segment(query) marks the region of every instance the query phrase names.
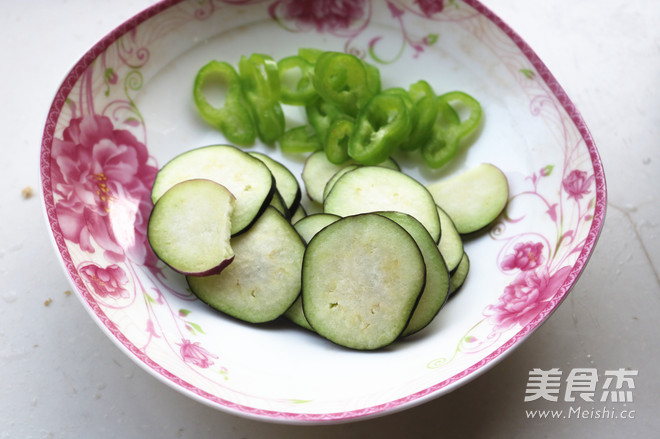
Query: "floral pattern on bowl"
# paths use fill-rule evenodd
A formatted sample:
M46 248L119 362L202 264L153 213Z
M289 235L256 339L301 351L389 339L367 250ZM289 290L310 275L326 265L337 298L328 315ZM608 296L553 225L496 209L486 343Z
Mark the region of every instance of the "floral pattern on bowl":
M66 77L53 102L44 131L40 164L45 207L56 249L77 292L93 318L129 357L167 384L205 404L236 414L273 421L298 423L342 421L386 414L438 397L483 372L522 341L557 308L584 269L604 222L606 195L605 178L594 142L574 105L538 57L515 32L476 0L321 0L241 0L187 1L164 0L128 21L91 48ZM401 157L403 169L423 181L432 181L485 160L497 164L508 176L512 194L507 210L486 234L465 243L473 265L467 283L427 329L391 348L371 355L343 350L288 325L249 326L215 313L192 296L182 279L159 263L146 242L146 227L151 206L150 189L159 165L183 150L224 139L198 120L190 103L190 90L195 70L212 57L236 62L238 56L260 50L272 39L276 58L296 51L301 44L352 53L378 64L389 86L422 79L419 72L434 72L428 79L436 89L461 88L481 99L487 119L481 136L447 168L435 173L418 167L414 159ZM300 175L301 161L261 144L253 148L275 156Z

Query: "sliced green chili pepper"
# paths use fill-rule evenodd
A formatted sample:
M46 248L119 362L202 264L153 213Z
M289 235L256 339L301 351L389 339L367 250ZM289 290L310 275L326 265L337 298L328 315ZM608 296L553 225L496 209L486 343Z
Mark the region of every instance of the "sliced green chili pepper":
M413 103L413 107L411 111L411 120L412 126L410 136L399 146L403 150L415 150L428 141L431 135L433 125L437 117L439 107L435 101L436 96L431 86L425 80L421 80L409 86L408 95Z
M285 129L285 120L280 101L280 84L277 64L270 56L261 54L253 54L249 57L242 56L239 62L239 73L245 96L251 110L259 138L266 143L273 143L282 135Z
M479 102L467 93L459 91L451 91L440 96L440 99L451 105L459 115L460 120L461 118L460 126L458 130L458 135L459 139L462 139L474 132L481 122L482 114L482 108ZM460 117L460 116L467 111L468 113L466 117Z
M427 164L433 168L441 167L451 160L457 152L462 140L474 133L480 123L482 115L482 109L480 103L470 95L459 91L454 91L442 95L437 98L437 103L439 111L438 116L434 124L431 137L422 147L422 155ZM460 114L465 112L469 112L466 117L461 118Z
M435 101L438 109L438 113L433 125L430 138L422 145L421 152L423 158L427 165L432 168L440 168L451 160L457 152L460 138L458 134L460 125L460 118L454 109L445 101L437 97Z
M433 89L427 81L423 80L420 80L415 83L411 84L409 87L408 93L413 101L413 102L417 103L422 99L426 97L435 97L436 95Z
M407 107L410 121L411 129L409 136L402 140L398 147L403 150L412 150L416 148L409 145L414 145L416 144L411 142L411 137L415 129L420 116L413 100L409 93L404 88L398 87L384 89L382 93L393 94L402 98Z
M239 61L239 71L246 94L259 94L260 98L266 100L276 103L279 99L280 88L279 84L279 75L277 63L273 58L264 54L254 53L249 56L242 56Z
M277 64L279 73L280 87L280 99L282 103L292 105L299 105L303 106L311 103L319 97L312 83L310 75L314 69L313 63L300 56L289 56L279 60Z
M354 55L338 52L325 52L316 60L313 77L313 84L320 96L327 101L334 104L350 116L356 116L359 109L374 95L368 84L367 71L363 62Z
M367 87L372 96L377 94L381 92L381 83L380 70L375 66L363 60L363 65L365 68L367 83Z
M401 97L409 111L413 107L414 103L412 99L406 90L400 87L392 87L382 91L383 94L390 94L395 95Z
M322 99L318 99L305 107L306 116L309 124L316 132L320 141L324 143L327 137L328 132L333 121L345 116L337 106Z
M438 96L424 79L411 84L408 90L399 87L382 90L380 72L377 67L351 54L302 47L297 54L276 61L270 56L257 53L241 57L236 70L226 62L212 61L202 68L195 79L193 94L196 106L204 119L221 130L230 142L240 145L250 145L258 138L265 143L273 143L279 140L282 151L290 153L310 152L323 148L332 163L340 164L352 159L359 164L374 165L386 160L397 147L404 150L421 149L421 155L430 167L439 168L451 160L465 139L477 131L482 119L482 105L466 92L454 91ZM308 124L287 130L282 104L304 106ZM222 105L218 107L213 104L214 86L219 86L224 93Z
M411 112L414 115L411 117L413 124L410 135L400 146L401 149L410 151L420 148L424 143L428 141L432 133L433 126L438 114L439 107L436 103L436 97L428 96L415 103Z
M381 85L380 70L375 66L365 61L362 61L363 67L365 67L367 86L373 96L381 91ZM324 52L323 50L312 48L302 48L298 50L298 56L303 58L312 64L315 64L318 59Z
M311 63L314 64L316 61L324 52L323 50L314 48L300 48L298 51L298 55L306 60Z
M326 155L329 161L335 164L341 164L345 162L349 159L348 150L348 145L351 137L354 130L355 124L352 120L346 118L342 118L334 121L330 127L324 147Z
M357 118L354 131L349 142L348 149L349 156L359 163L367 165L376 165L387 159L395 148L409 135L411 127L409 115L405 100L393 93L380 93L372 98L360 112Z
M281 150L286 153L301 153L312 152L320 149L322 145L318 138L317 134L311 131L308 126L304 125L289 129L280 137L279 142Z
M222 132L229 142L244 146L251 145L256 139L257 133L250 113L246 107L239 75L231 65L225 62L211 61L201 68L196 75L193 88L193 99L202 118ZM220 108L209 103L206 92L214 91L209 88L217 87L224 91L224 103Z

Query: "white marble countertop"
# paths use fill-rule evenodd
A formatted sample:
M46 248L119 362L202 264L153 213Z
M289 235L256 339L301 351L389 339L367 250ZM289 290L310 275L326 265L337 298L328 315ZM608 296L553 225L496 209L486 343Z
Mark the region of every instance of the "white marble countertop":
M660 360L657 317L660 313L660 241L658 237L660 210L657 177L660 172L660 48L660 3L640 0L586 0L578 2L532 2L521 0L483 0L484 4L501 17L532 46L576 104L593 135L603 161L608 184L608 212L603 233L588 266L572 292L550 319L514 352L488 372L450 394L417 407L385 417L335 426L286 426L254 421L216 411L168 388L134 364L99 329L73 294L51 244L39 197L39 153L44 120L55 91L70 67L101 37L152 2L148 0L46 0L26 2L7 1L0 4L0 44L2 56L2 108L4 158L0 163L2 225L0 236L0 438L300 438L425 437L508 438L544 437L655 438L660 430L660 376L657 365ZM568 401L534 406L523 399L530 369L553 369L596 368L600 372L625 368L637 371L633 401L606 407L626 416L579 419L529 419L529 408L571 409ZM21 192L25 187L33 187L36 195L26 199Z

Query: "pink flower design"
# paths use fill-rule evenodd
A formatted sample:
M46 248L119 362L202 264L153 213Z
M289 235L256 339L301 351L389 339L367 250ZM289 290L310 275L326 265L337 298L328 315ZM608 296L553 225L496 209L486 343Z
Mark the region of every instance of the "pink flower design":
M127 257L134 261L153 263L155 258L146 245L146 232L148 217L151 208L150 191L157 169L150 161L146 146L137 140L128 130L116 130L108 117L97 115L90 115L73 119L63 133L63 138L53 140L52 163L53 192L62 198L57 200L56 209L61 229L65 238L79 245L82 250L93 253L92 239L104 250L107 258L115 262L123 261Z
M359 0L355 1L347 0L318 0L314 1L304 0L277 0L270 6L269 11L272 17L276 19L281 18L294 21L304 28L310 27L314 28L319 32L330 32L349 28L353 22L362 18L365 14L366 4L366 0Z
M128 297L128 292L123 286L129 282L126 274L122 268L115 264L103 268L95 264L91 263L80 268L79 270L81 277L90 283L94 292L99 296L103 298L109 298L116 299Z
M563 267L554 274L549 276L547 265L535 270L522 271L505 289L497 304L488 306L483 313L494 323L497 330L504 331L510 329L516 325L525 326L547 306L547 302L555 295L570 271L570 266Z
M557 222L558 216L557 212L558 204L559 203L553 203L553 204L549 206L546 212L547 212L553 222Z
M443 11L444 7L444 0L414 0L419 6L422 12L428 17L430 17L435 14Z
M182 343L179 344L180 348L180 353L184 361L184 362L203 368L208 368L214 364L213 359L218 359L218 357L211 353L197 342L192 342L186 339L182 339Z
M504 257L501 266L503 270L512 270L517 268L523 271L533 270L543 262L543 243L524 242L515 244L513 253L510 254Z
M565 178L562 183L564 190L569 194L569 198L573 198L577 201L581 199L585 194L589 193L591 184L594 179L594 175L588 176L585 171L577 170L572 170Z

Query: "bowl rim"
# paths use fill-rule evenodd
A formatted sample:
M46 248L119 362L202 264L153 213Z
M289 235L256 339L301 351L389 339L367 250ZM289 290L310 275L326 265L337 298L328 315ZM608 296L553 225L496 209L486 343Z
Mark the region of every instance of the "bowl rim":
M341 423L372 418L408 409L450 392L481 375L497 364L513 351L513 347L518 345L539 328L564 300L581 275L593 252L604 225L607 201L607 186L602 162L593 138L585 122L573 102L545 64L523 38L497 15L478 0L461 0L489 20L510 38L534 67L577 129L586 146L594 170L595 190L594 214L583 248L565 280L551 302L531 321L493 352L459 373L424 389L394 400L362 409L331 413L300 413L265 410L239 404L213 395L181 379L161 366L131 343L105 314L91 296L79 275L68 251L57 219L50 175L50 155L58 119L68 96L80 77L101 53L123 36L144 22L184 0L161 0L120 24L87 50L66 74L57 91L48 110L42 138L40 156L41 200L51 239L67 277L87 311L110 339L129 357L151 375L172 388L206 405L233 414L257 420L289 424L304 424Z

